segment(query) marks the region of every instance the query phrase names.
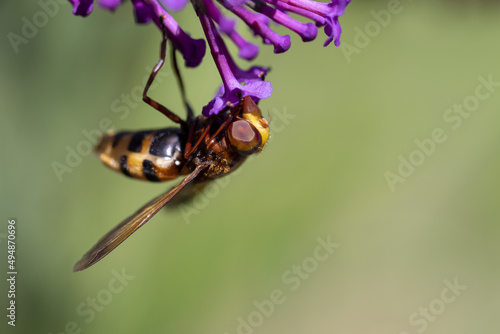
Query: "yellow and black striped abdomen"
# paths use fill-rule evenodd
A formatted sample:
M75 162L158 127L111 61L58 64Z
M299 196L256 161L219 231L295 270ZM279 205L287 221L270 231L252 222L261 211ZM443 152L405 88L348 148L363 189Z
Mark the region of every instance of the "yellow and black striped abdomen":
M104 135L100 142L95 148L95 152L105 165L114 170L133 178L156 182L172 180L178 177L180 171L183 166L183 149L182 134L180 129L172 128L165 129L135 132L122 132L114 134L110 133Z

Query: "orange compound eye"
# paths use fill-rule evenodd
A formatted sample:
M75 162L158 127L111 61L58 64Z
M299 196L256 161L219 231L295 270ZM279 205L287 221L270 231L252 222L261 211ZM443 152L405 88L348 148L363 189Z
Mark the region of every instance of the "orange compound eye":
M238 152L242 155L250 155L254 153L259 150L262 144L262 140L261 136L259 132L249 121L242 119L238 119L230 124L228 128L228 137L230 142Z

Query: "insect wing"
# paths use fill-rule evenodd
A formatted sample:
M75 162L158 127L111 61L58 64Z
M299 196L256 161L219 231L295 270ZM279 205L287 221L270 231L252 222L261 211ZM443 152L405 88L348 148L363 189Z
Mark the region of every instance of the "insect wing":
M187 185L196 178L196 177L206 166L200 165L180 183L166 193L159 196L148 203L131 216L126 219L114 228L103 237L74 265L73 270L75 272L83 270L91 266L106 256L139 228L152 218L158 212Z

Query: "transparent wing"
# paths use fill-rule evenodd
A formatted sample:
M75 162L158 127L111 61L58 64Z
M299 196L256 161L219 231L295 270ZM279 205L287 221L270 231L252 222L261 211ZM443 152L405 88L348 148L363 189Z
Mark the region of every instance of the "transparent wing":
M200 165L190 174L181 181L178 185L174 187L166 193L159 196L148 203L136 212L114 228L103 237L74 265L73 270L75 272L83 270L91 266L99 261L107 255L139 228L147 222L186 186L195 179L198 174L207 166L205 165Z

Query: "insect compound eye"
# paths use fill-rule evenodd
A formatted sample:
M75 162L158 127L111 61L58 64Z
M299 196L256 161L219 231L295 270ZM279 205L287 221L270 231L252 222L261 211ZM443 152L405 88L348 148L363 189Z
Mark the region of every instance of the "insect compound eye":
M254 153L259 150L262 144L262 138L259 132L249 121L243 119L239 119L229 124L228 130L228 137L230 142L237 150L241 155L250 155Z
M263 119L261 111L258 107L253 101L251 97L247 96L243 98L242 107L242 111L241 118L248 120L255 129L260 133L262 140L261 149L264 147L269 137L269 126L268 122L264 117Z

